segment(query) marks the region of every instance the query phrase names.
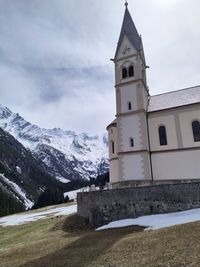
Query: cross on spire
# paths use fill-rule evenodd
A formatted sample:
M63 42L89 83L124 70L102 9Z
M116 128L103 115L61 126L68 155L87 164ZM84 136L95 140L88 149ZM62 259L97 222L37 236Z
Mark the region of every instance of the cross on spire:
M125 0L125 6L127 9L128 4L127 0Z

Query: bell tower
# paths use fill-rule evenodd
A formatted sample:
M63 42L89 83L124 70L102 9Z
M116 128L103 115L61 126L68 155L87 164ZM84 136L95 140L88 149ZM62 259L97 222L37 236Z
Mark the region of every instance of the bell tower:
M141 36L138 33L128 9L128 4L126 1L125 6L125 12L120 35L115 55L113 61L115 65L116 110L116 128L117 142L118 182L121 182L133 180L150 180L151 178L150 158L148 137L147 116L147 112L149 92L146 77L146 65L145 58ZM111 183L114 178L111 169Z

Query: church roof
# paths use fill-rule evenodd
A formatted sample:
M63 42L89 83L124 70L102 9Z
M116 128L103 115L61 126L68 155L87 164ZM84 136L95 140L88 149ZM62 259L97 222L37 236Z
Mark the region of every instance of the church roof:
M111 126L116 126L117 122L117 119L114 120L108 125L106 129L109 130L107 129Z
M129 40L138 52L141 48L141 38L138 33L134 23L127 7L127 4L126 7L123 22L119 39L115 56L116 58L119 49L123 40L124 36L125 34Z
M151 95L148 108L148 112L152 112L162 110L169 109L182 106L200 103L200 86L197 86L193 87L180 90L170 92L152 96Z

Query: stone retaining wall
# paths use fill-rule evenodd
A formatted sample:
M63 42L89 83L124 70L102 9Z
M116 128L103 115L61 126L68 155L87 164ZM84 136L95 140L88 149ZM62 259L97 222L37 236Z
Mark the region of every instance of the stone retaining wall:
M200 179L178 179L176 180L152 180L138 180L126 181L122 181L115 183L112 184L112 189L125 188L132 187L136 187L143 186L141 187L153 185L171 184L187 183L196 182L200 182Z
M134 187L99 191L79 193L77 197L78 209L78 215L85 218L92 225L98 226L110 222L110 221L128 218L133 218L144 215L157 214L180 211L200 207L200 182L192 182L188 183L166 184L153 185L141 187Z

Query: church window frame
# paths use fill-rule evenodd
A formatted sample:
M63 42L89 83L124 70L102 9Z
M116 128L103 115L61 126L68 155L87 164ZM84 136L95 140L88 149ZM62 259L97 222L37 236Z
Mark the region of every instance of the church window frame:
M111 148L112 154L115 154L115 144L113 140L111 140Z
M134 138L132 136L130 139L130 147L134 147Z
M196 119L192 121L192 130L193 134L194 142L200 142L200 124L199 120L196 120Z
M167 134L166 126L164 125L160 125L158 128L159 140L160 146L164 146L168 145Z
M134 77L134 66L135 65L131 64L128 69L128 76L130 77Z
M132 104L130 100L128 103L128 110L131 111L132 109Z
M126 67L124 66L123 66L121 71L122 73L122 79L124 79L128 78L128 71Z

